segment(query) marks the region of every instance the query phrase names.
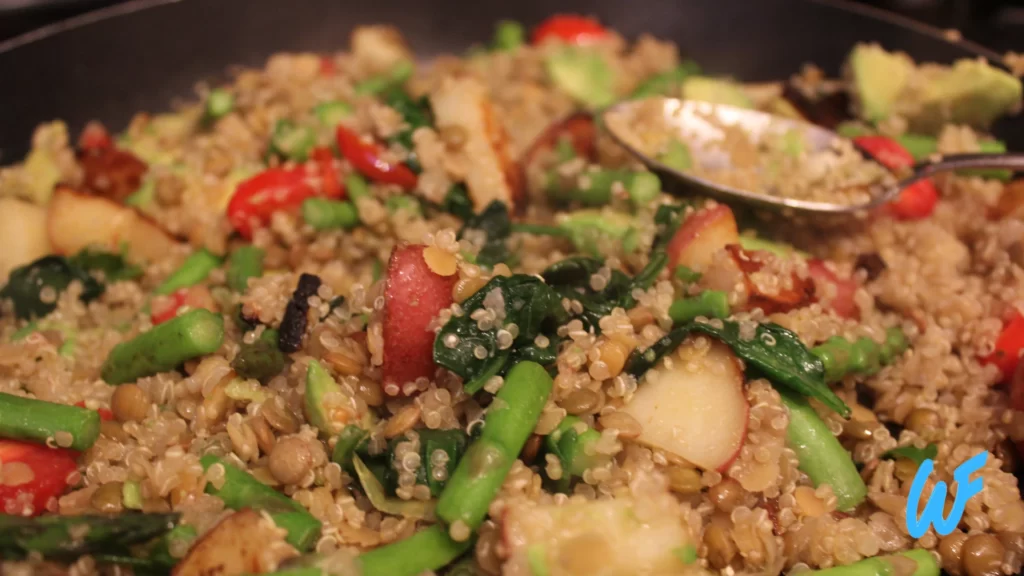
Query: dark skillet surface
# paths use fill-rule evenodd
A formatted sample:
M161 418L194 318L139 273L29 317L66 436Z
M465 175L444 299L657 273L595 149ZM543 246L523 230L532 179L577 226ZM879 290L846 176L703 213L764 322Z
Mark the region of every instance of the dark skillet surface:
M808 60L835 74L852 45L858 41L878 41L888 48L905 50L918 59L945 61L977 54L980 48L946 42L932 29L896 17L880 18L875 10L829 0L590 0L487 2L436 0L380 0L369 2L249 0L145 0L75 19L61 33L28 35L0 45L0 166L17 160L25 153L33 127L46 119L65 118L75 133L89 119L98 118L114 128L123 127L135 111L165 110L174 98L190 97L195 81L220 76L230 65L260 65L270 53L283 50L329 51L345 48L353 25L381 21L398 25L419 55L460 52L472 44L489 41L495 20L510 17L531 24L556 11L592 13L630 38L645 32L678 42L683 53L701 63L711 73L732 75L747 82L786 78ZM1000 135L1018 135L1017 146L1024 145L1024 121L1018 119L1001 125Z

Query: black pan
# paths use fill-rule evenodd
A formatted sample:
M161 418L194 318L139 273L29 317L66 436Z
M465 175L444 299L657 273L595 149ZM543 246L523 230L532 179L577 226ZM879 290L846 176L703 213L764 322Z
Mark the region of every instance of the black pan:
M74 132L93 117L116 129L125 125L135 110L164 110L175 97L188 97L196 80L218 77L232 64L260 65L272 52L284 50L334 51L346 47L350 30L359 23L382 22L397 24L418 53L427 56L443 52L460 52L470 45L488 41L496 20L509 17L531 25L555 11L591 13L631 38L645 32L679 43L682 51L713 73L732 75L747 82L786 78L810 60L834 75L854 42L876 40L888 48L904 50L919 60L947 62L962 57L983 56L995 61L999 56L973 43L947 41L941 31L869 8L837 0L517 0L510 2L476 2L469 0L376 0L369 2L323 0L142 0L95 12L0 44L0 165L12 163L25 153L34 125L57 117L68 121ZM1024 147L1024 118L1007 119L996 131L1016 148Z

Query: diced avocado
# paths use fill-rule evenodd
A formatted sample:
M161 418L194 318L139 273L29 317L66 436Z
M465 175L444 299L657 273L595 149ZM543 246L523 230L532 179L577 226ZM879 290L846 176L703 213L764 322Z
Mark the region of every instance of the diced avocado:
M49 200L54 188L61 178L60 168L51 151L43 148L34 148L26 157L23 167L26 185L25 190L28 196L26 199L36 204L45 205Z
M636 233L633 219L627 215L612 211L592 210L575 210L558 225L569 234L571 240L578 250L598 255L601 253L601 245L609 240L619 242L627 252L631 237Z
M907 118L912 126L928 131L949 122L987 128L999 117L1019 108L1022 100L1022 81L1003 70L993 66L982 60L963 59L955 62L953 66L925 75L931 79L921 85L920 112Z
M754 108L754 104L739 84L726 79L713 78L704 76L691 76L682 84L682 98L686 100L694 100L726 105L742 108Z
M546 69L553 83L560 89L583 104L595 108L600 108L611 104L615 99L613 70L599 52L584 48L574 47L566 47L548 55L545 60Z
M305 395L304 410L308 421L325 435L331 436L339 433L348 422L346 416L350 415L356 411L356 405L343 389L323 367L318 360L311 360L308 364ZM357 417L369 426L372 415L368 412Z
M877 44L857 44L850 54L847 65L847 71L851 78L855 99L859 106L860 117L870 122L877 122L885 119L891 114L895 103L914 72L914 62L904 53L888 53Z
M154 178L145 178L137 190L123 200L125 204L142 210L153 205L155 194L156 184Z
M344 101L333 100L317 104L312 111L321 125L332 128L338 125L343 120L351 116L353 112L352 106Z
M658 161L667 166L676 170L684 172L692 169L693 165L692 156L689 149L685 144L678 140L672 138L663 153L658 157Z

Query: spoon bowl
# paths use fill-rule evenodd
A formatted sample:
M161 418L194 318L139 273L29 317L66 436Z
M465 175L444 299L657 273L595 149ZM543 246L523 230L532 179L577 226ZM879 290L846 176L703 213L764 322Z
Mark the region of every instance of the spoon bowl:
M741 202L758 207L787 213L800 212L818 214L850 214L870 210L891 201L907 186L940 172L970 168L992 168L1024 170L1024 153L947 155L937 162L928 162L917 165L909 176L891 185L886 185L868 201L857 204L834 203L768 194L714 181L694 172L681 170L667 165L643 151L635 129L642 114L643 123L657 122L659 131L681 141L689 150L692 163L702 170L725 171L735 169L733 158L717 144L728 138L730 132L740 130L752 145L759 146L773 138L781 138L794 132L800 138L807 154L823 153L841 146L846 139L831 131L816 125L759 111L706 102L673 98L656 97L647 99L624 101L607 108L603 113L604 124L615 140L660 177L667 191L678 194L696 191L720 201Z

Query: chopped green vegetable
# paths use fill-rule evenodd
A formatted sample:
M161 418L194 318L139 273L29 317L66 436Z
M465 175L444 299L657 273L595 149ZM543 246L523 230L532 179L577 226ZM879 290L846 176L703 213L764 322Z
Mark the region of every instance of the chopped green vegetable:
M158 286L154 293L162 295L168 295L180 289L196 285L205 280L210 273L222 264L222 259L203 248L189 255L180 267Z
M673 552L680 561L687 565L695 563L698 559L696 547L692 544L688 544L674 549Z
M264 269L263 262L265 255L264 250L253 245L245 245L238 248L230 255L226 274L228 286L234 291L240 293L247 291L249 279L262 277Z
M79 451L87 450L95 443L100 431L100 420L98 412L80 407L43 401L4 393L0 393L0 438L26 440L44 444L52 442L57 445ZM71 436L65 440L64 435Z
M175 369L187 360L215 352L222 345L224 334L223 317L204 309L195 309L160 324L128 341L120 343L112 349L101 369L101 377L109 384L119 384L133 382L140 378Z
M472 217L474 212L472 202L469 197L467 188L464 184L459 183L451 185L440 208L444 211L454 215L465 221Z
M939 576L940 568L932 553L923 549L915 549L889 556L878 556L861 560L854 563L825 569L808 571L801 573L805 576L892 576L896 574L905 574L902 564L897 568L896 557L912 560L917 565L916 570L906 576Z
M304 409L308 421L324 435L333 435L340 432L339 425L334 418L337 403L346 410L348 407L347 396L343 389L323 367L319 361L312 359L308 364L304 402ZM358 416L366 426L372 424L370 412Z
M390 89L402 84L412 77L414 70L414 65L411 61L403 60L394 66L392 70L386 74L376 76L369 78L357 83L354 87L356 94L365 95L371 95L380 94Z
M655 199L661 190L660 180L652 172L615 169L599 169L586 172L567 181L559 175L557 167L549 174L547 192L551 199L562 202L576 201L585 206L602 206L611 203L617 185L621 186L635 206L645 206Z
M880 458L887 459L907 458L920 466L926 460L934 460L938 454L938 447L934 444L929 444L922 448L918 448L912 445L898 447L887 451L882 454Z
M345 177L345 188L348 196L355 205L359 199L372 196L368 182L363 177L358 174L353 172Z
M348 469L351 467L353 458L360 446L364 444L369 437L369 431L360 426L350 424L345 427L338 436L335 446L332 453L332 462L336 463L344 469Z
M458 235L460 240L471 230L475 234L481 234L486 238L476 258L476 264L490 267L500 262L506 262L511 258L507 241L511 233L511 224L507 204L496 200L488 205L481 213L473 215L466 219L464 224Z
M653 96L677 96L684 81L689 77L702 73L699 65L695 62L688 60L682 62L671 70L651 76L640 83L630 96L634 99L645 98Z
M456 542L449 537L443 526L433 526L417 532L411 536L400 541L376 548L359 556L359 560L362 567L362 576L415 576L442 568L456 559L472 546L474 540L468 539L463 542Z
M545 59L546 70L553 84L561 90L584 105L593 108L602 108L614 102L616 97L614 88L615 80L614 71L599 52L591 49L572 46L566 46L561 50L548 54Z
M10 299L14 306L15 315L21 319L46 316L55 309L57 299L72 281L79 281L83 287L80 300L87 302L99 297L106 287L85 270L61 256L45 256L26 265L15 269L10 274L7 283L0 292L0 299Z
M563 476L556 484L556 489L564 493L568 491L572 477L581 477L586 470L607 461L610 456L597 454L593 447L600 438L600 433L592 427L587 426L578 417L570 415L565 417L555 429L545 437L545 446L548 451L558 457L561 463ZM579 432L577 427L586 427L585 431Z
M532 544L527 550L527 558L532 576L549 576L550 572L547 566L545 547L541 544Z
M141 510L143 506L143 499L140 484L136 481L124 481L122 488L122 500L124 507L133 510Z
M797 250L792 246L788 244L773 241L747 234L743 234L739 236L739 244L744 250L751 251L766 251L783 258L787 258L796 255L803 258L810 258L809 254Z
M414 196L408 195L395 195L387 198L385 204L386 207L391 214L403 211L412 216L422 217L422 210L419 202Z
M783 402L789 410L790 420L787 432L787 443L798 457L800 470L807 474L815 486L825 483L830 485L837 499L838 510L847 511L852 510L866 498L867 489L850 455L839 442L822 419L817 414L807 401L785 390L778 390Z
M280 351L278 345L279 333L276 329L266 328L254 342L248 344L243 343L239 351L231 362L231 366L240 378L253 379L265 383L282 372L284 368L286 359L284 353Z
M268 148L268 154L277 156L283 159L299 162L303 162L307 160L311 151L316 144L316 134L311 128L297 124L289 119L279 119L273 129Z
M820 359L825 371L826 382L837 382L852 374L861 374L870 375L889 363L906 350L909 344L903 332L897 326L886 330L886 341L881 345L871 338L866 336L860 338L853 343L840 336L833 336L810 351Z
M481 436L472 443L449 479L439 499L436 511L438 517L449 526L458 521L475 531L486 517L489 507L537 423L553 386L552 379L541 365L531 362L519 362L508 372L505 383L495 396L494 404L487 412Z
M657 160L661 163L668 167L681 172L685 172L693 168L693 160L689 148L682 142L672 138L662 154L658 156Z
M319 103L313 109L314 114L321 125L329 128L333 128L352 115L354 111L351 105L345 102L336 100Z
M563 235L567 235L578 250L594 256L599 256L618 246L622 247L623 251L628 252L626 244L632 238L636 236L638 230L633 218L625 214L608 210L586 209L582 210L574 210L559 222L558 229ZM514 229L522 225L512 225Z
M179 514L154 514L126 513L115 516L99 515L46 515L34 517L25 517L14 515L0 515L0 556L6 558L23 558L32 552L45 558L73 560L81 556L92 554L110 554L128 556L131 547L168 533L178 520Z
M702 274L693 270L686 266L682 265L677 265L673 273L675 278L686 284L691 284L700 280Z
M343 229L352 229L360 224L358 210L353 202L314 197L305 199L301 206L301 212L304 221L316 230Z
M77 254L67 259L70 264L84 270L96 276L98 281L109 283L125 280L134 280L144 275L141 267L128 263L123 255L109 252L94 248L85 248Z
M409 154L405 164L416 173L420 172L420 165L415 153L413 135L418 128L433 126L433 116L429 100L426 96L414 100L400 86L394 85L384 92L383 97L385 103L401 115L404 123L404 128L388 139L388 143L396 143L402 146Z
M493 49L501 51L509 51L514 50L520 47L524 44L525 34L525 28L518 22L510 20L502 20L497 23L492 43Z
M731 312L728 302L728 296L725 292L714 290L706 290L693 297L677 300L669 307L669 315L674 323L681 324L690 322L701 316L708 318L727 318Z
M389 498L380 482L356 454L352 459L353 467L365 494L375 509L384 513L410 518L424 520L431 520L434 516L435 501L422 501L417 499L407 500L396 498Z
M205 124L209 124L227 115L233 111L234 107L234 95L226 89L222 88L215 88L209 93L206 100L202 122Z

